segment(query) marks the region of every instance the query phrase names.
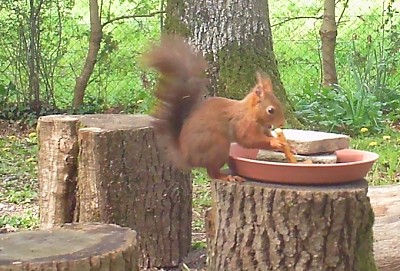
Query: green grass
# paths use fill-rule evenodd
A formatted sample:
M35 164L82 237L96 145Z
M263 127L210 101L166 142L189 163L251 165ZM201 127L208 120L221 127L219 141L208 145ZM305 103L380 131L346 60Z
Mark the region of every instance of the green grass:
M21 215L0 215L0 228L5 227L10 227L18 229L31 229L37 227L39 223L39 220L37 215L30 211L28 211Z
M371 185L378 185L387 184L400 183L400 132L396 131L388 131L380 135L369 135L367 131L357 138L352 140L351 145L354 148L374 152L379 154L379 158L369 173L367 177L368 180Z
M0 138L0 202L4 208L0 210L0 228L8 226L15 228L32 228L38 226L38 215L30 209L37 204L38 197L37 168L37 154L36 133L32 133L22 136L16 135L11 135Z
M193 215L192 228L194 232L204 232L204 211L211 206L211 196L210 181L204 169L195 169L191 172L193 172L193 176L194 180L193 185L193 192L194 196L193 201Z
M29 186L36 186L37 182L37 150L36 133L33 132L28 135L21 137L13 135L7 136L1 139L0 140L0 155L1 159L0 164L0 177L3 182L2 188L6 190L12 189L15 185L20 185L22 180L25 192Z

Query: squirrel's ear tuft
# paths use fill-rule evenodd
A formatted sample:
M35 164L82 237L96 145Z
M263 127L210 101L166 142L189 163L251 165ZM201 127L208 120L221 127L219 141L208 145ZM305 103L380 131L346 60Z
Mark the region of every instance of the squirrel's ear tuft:
M262 74L258 71L256 73L256 84L263 85L263 78Z
M265 73L257 71L256 73L257 83L258 84L262 86L264 91L267 92L272 92L273 90L273 85L271 79L269 75Z
M256 73L256 85L254 89L255 94L259 97L261 97L265 95L265 94L269 92L273 92L273 85L270 76L265 73L258 71Z
M271 78L268 75L265 79L264 77L263 84L263 86L265 91L273 92L273 86Z

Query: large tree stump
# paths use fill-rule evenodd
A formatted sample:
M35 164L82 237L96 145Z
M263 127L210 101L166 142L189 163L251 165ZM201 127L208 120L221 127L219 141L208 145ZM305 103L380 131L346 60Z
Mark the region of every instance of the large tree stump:
M58 271L135 271L139 270L138 259L138 252L136 232L128 228L123 228L115 225L95 224L66 224L61 228L51 230L47 229L0 234L0 271L26 271L35 270Z
M40 215L42 226L47 227L70 221L113 223L135 229L140 237L139 245L141 254L140 263L142 267L164 267L177 266L189 251L191 242L192 188L190 173L175 169L162 151L165 144L156 138L150 125L151 117L142 115L87 115L83 116L47 116L39 119L39 146L41 154L39 162L40 200L41 210ZM57 143L47 146L48 142L60 142L65 133L76 135L68 139L69 145L78 146L79 152L73 152L72 158L66 159L65 151ZM53 170L60 172L59 168L67 167L68 161L76 161L69 172L78 172L75 182L66 182L68 174L60 175L42 173ZM66 191L73 191L74 203L72 212L67 205L56 205L53 197L70 197ZM71 129L59 128L69 132L58 131L56 127L78 127L74 134ZM73 189L68 187L68 184L75 185ZM46 131L49 126L52 130Z
M367 184L365 180L346 185L313 187L309 186L288 186L249 181L242 183L225 182L218 180L212 180L211 188L213 197L212 210L209 214L210 218L207 224L209 270L276 270L283 271L287 270L306 271L318 270L369 271L376 270L373 254L373 247L372 228L374 215L367 194Z

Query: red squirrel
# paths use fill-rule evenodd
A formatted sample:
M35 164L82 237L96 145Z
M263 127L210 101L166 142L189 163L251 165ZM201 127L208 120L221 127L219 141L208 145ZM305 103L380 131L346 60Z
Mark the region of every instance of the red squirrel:
M169 155L176 167L183 169L189 169L195 167L206 168L208 175L212 178L231 181L243 181L243 178L222 173L220 170L228 161L231 142L236 142L246 148L253 148L282 150L285 145L271 135L270 130L274 127L282 127L285 122L283 106L274 94L270 77L256 73L256 84L243 100L235 100L219 97L211 97L204 99L208 82L205 72L207 63L203 56L196 52L180 36L163 35L159 45L154 45L151 50L144 55L143 59L146 65L157 70L161 74L155 92L156 102L152 114L154 118L153 125L157 133L167 140Z

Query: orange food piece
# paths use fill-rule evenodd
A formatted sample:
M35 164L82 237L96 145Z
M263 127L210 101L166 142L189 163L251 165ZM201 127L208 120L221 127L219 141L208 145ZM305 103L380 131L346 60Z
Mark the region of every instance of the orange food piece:
M291 163L297 163L297 161L294 155L291 150L291 148L287 142L287 141L283 133L283 130L279 128L278 127L275 131L277 138L281 143L286 143L286 144L283 150L286 157L290 164Z

